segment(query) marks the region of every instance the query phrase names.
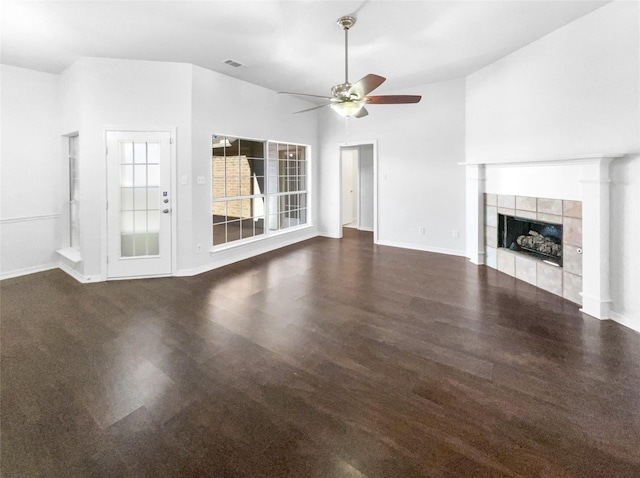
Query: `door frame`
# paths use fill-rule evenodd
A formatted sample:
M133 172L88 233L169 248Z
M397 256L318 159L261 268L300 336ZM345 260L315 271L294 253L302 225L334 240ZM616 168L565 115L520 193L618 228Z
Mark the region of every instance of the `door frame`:
M176 155L177 147L176 127L142 127L120 126L104 126L102 142L102 149L104 156L104 183L103 198L101 206L102 212L102 225L103 232L101 236L101 272L102 280L127 280L136 278L144 278L144 276L109 278L108 273L108 243L109 239L108 216L108 176L107 139L108 133L115 133L120 132L129 133L133 132L148 133L169 133L170 137L170 171L171 177L170 182L172 202L171 233L171 270L170 275L175 277L177 269L177 218L178 204L177 195L178 191Z
M338 185L337 192L338 196L337 207L337 212L338 238L343 238L342 225L342 184L343 180L342 175L342 150L354 148L367 145L372 145L373 151L373 240L374 244L378 244L378 155L377 140L365 140L359 141L338 143L338 156L339 160L338 175ZM361 188L360 181L360 155L359 153L358 166L358 187ZM360 202L358 197L358 224L360 224Z

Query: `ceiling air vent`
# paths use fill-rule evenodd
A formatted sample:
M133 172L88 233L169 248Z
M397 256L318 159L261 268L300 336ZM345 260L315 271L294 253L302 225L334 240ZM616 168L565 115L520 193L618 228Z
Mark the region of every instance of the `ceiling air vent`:
M236 61L230 59L226 59L228 60L223 61L223 63L231 66L236 68L244 65Z

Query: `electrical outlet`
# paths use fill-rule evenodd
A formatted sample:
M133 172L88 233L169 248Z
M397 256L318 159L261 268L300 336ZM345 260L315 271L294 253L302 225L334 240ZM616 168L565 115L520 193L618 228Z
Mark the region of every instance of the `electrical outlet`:
M201 185L205 184L205 177L203 176L197 176L197 184Z
M199 253L202 251L202 246L201 244L197 244L196 248L196 252Z
M419 229L419 233L420 235L424 235L426 234L426 230L424 226L420 226Z
M461 238L460 237L460 232L457 230L452 230L452 238L457 239Z

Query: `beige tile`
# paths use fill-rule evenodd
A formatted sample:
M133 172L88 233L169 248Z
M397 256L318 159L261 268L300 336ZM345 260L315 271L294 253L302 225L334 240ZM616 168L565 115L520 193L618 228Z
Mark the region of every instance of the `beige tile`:
M498 203L498 207L506 208L515 209L515 196L511 195L498 195L498 199L497 197Z
M563 297L577 304L582 305L582 298L581 294L582 290L582 277L569 273L565 271L564 274Z
M499 248L497 251L497 266L498 270L511 276L515 276L515 257L513 253L503 248Z
M490 267L496 269L497 269L497 249L493 247L486 247L485 250L486 255L485 256L485 264Z
M486 246L496 248L497 246L497 236L498 232L496 227L485 226L485 244Z
M525 211L531 211L536 212L536 198L530 197L526 197L516 196L516 200L515 205L516 209L519 209Z
M491 227L497 227L498 223L497 218L497 208L493 206L486 206L485 209L485 225Z
M536 286L536 265L537 261L521 255L516 255L515 260L515 277Z
M565 243L563 247L563 265L564 271L578 276L582 276L582 254L578 252L579 247L571 245Z
M497 195L495 194L485 193L485 205L490 206L497 206Z
M542 213L538 212L537 215L537 220L540 221L553 224L557 224L559 225L563 224L563 220L562 216L555 215L551 214Z
M563 243L582 247L582 219L580 219L565 217L563 221Z
M563 215L566 217L578 218L582 218L582 201L577 201L563 200Z
M515 213L516 217L531 219L537 219L537 213L533 211L528 211L516 209Z
M562 296L562 268L550 265L543 262L537 262L537 286L556 295Z
M563 212L562 200L556 199L537 198L537 212L540 213L552 214L561 216Z
M515 216L515 209L500 207L498 207L498 213L503 215L514 216Z

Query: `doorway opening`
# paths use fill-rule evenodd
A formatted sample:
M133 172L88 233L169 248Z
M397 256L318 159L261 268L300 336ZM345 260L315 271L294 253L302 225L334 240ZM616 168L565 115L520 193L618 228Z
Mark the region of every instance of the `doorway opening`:
M376 194L375 169L375 143L366 143L348 144L340 147L341 176L340 203L340 227L341 235L344 235L344 230L355 230L369 232L373 232L373 240L376 241L376 215L375 198Z

